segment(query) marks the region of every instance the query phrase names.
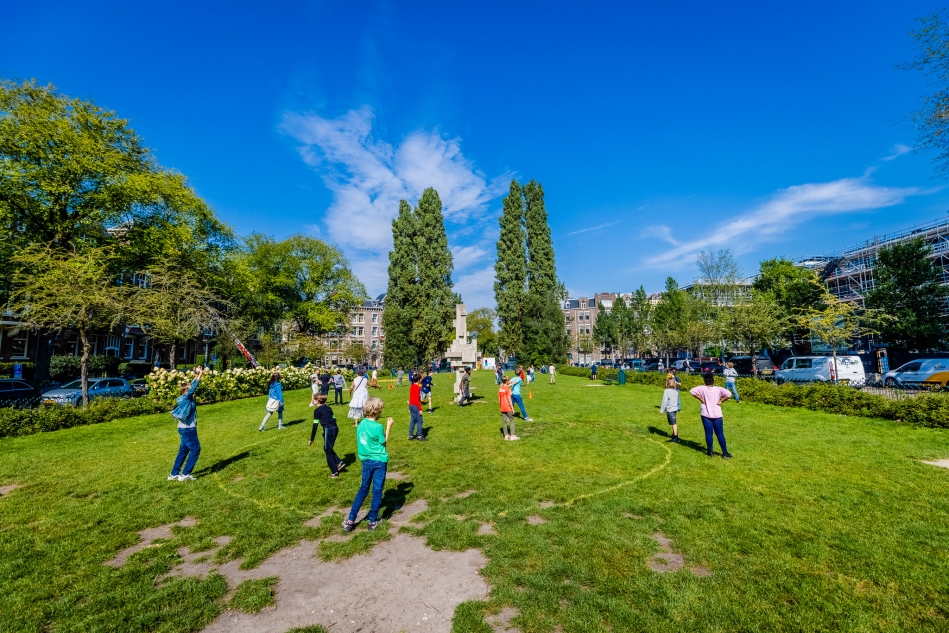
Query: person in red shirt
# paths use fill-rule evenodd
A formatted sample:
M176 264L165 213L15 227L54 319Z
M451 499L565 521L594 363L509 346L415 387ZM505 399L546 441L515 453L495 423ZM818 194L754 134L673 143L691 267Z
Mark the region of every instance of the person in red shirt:
M422 407L421 402L421 390L419 382L420 377L416 371L412 376L408 403L410 416L409 435L408 439L413 440L426 441L423 431L423 419L421 411Z
M504 375L499 391L499 400L500 410L502 417L502 430L505 440L520 440L515 434L514 410L513 406L511 388L508 383L510 379Z

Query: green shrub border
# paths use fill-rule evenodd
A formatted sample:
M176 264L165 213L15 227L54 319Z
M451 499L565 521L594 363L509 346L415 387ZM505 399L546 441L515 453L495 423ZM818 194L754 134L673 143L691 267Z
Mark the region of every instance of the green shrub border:
M938 393L926 394L895 400L848 386L826 383L786 384L778 385L773 381L750 378L737 378L736 386L742 400L784 407L796 407L841 415L880 418L932 428L949 428L949 394ZM666 373L648 372L626 371L626 383L664 387ZM576 376L588 378L590 374L589 368L558 366L557 370L561 375ZM678 374L684 391L703 384L701 378L696 375ZM609 368L598 368L597 380L615 382L620 370ZM716 384L724 386L724 379L717 375Z

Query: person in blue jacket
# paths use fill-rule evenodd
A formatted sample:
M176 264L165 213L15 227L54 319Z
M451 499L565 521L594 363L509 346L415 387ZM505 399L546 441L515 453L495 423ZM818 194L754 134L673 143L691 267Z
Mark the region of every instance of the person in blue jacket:
M190 385L186 382L180 383L180 395L176 400L176 404L171 414L178 422L177 426L180 437L180 446L171 473L168 478L169 481L191 481L195 479L192 472L201 450L196 427L196 407L195 394L203 373L203 368L199 366L194 369L195 376Z
M273 413L278 413L278 431L286 428L282 423L284 407L284 400L282 391L281 376L279 372L274 372L272 375L268 385L268 400L266 404L266 413L260 426L259 431L264 431L267 422Z

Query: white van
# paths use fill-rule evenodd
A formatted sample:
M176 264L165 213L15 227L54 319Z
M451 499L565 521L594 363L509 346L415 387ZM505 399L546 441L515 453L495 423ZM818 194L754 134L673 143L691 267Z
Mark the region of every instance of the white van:
M794 382L835 381L840 384L861 385L865 384L865 373L862 361L858 356L837 356L837 364L834 368L833 358L829 356L804 356L792 357L786 360L775 374L775 379L778 384L786 382Z
M885 373L883 377L884 384L891 387L905 385L924 385L945 388L949 382L949 359L922 359L909 362L898 368Z

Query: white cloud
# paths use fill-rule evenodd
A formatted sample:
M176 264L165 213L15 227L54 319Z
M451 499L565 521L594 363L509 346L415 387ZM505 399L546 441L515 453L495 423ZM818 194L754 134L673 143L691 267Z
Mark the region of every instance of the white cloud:
M747 250L741 247L765 239L773 238L797 224L814 217L860 210L884 208L902 203L908 196L920 193L917 188L890 188L873 185L866 177L842 179L827 183L816 183L794 186L778 191L769 199L744 216L717 226L709 226L702 236L683 243L647 260L648 265L659 266L674 261L692 261L699 251L714 248L731 248L738 251Z
M494 264L457 277L454 290L460 294L464 303L469 311L481 307L495 307L495 300L493 286L495 278Z
M619 223L622 220L618 220L613 222L603 224L578 230L565 234L565 237L581 234L583 233L595 231L612 226Z
M391 247L391 220L397 215L400 198L415 204L425 188L434 186L441 199L458 272L488 255L483 245L490 232L485 230L485 216L493 213L488 204L504 193L511 175L507 173L489 181L461 152L459 139L442 137L438 132L417 131L410 134L396 147L373 136L373 112L364 106L335 119L328 119L315 114L286 113L279 129L300 142L299 152L302 159L319 172L334 199L322 219L323 235L341 246L350 259L354 268L372 295L384 291L386 283L387 254Z
M890 161L898 157L907 153L911 152L913 148L903 144L895 144L891 150L891 154L887 156L882 158L881 160L886 161Z
M673 238L670 227L666 225L657 225L646 227L641 233L640 237L643 238L655 237L670 244L675 245L680 244L677 240Z

